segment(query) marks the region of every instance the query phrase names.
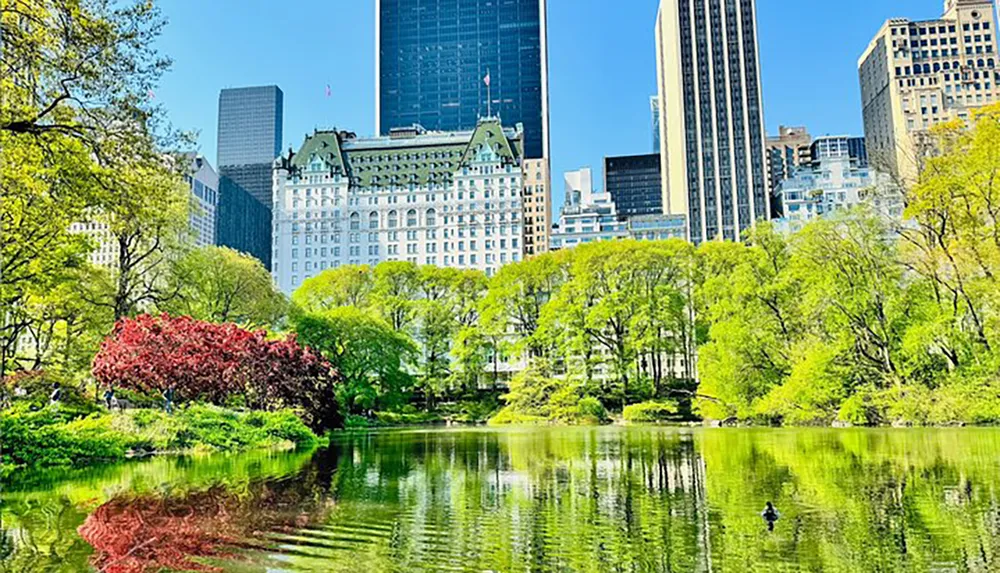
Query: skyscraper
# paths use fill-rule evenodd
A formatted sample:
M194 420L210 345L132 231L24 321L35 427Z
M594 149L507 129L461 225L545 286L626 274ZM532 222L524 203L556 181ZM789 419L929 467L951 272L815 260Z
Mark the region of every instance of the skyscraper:
M758 220L770 217L764 158L764 129L754 0L661 0L656 24L656 54L661 126L660 131L664 213L687 215L691 242L696 243L717 238L736 240Z
M376 130L384 136L392 129L419 124L429 130L452 131L474 129L479 118L488 115L498 116L506 125L524 124L525 158L548 158L548 105L546 27L546 0L376 0L376 45Z
M282 142L283 92L276 86L222 89L219 99L218 141L219 199L217 214L216 243L256 256L269 268L271 260L271 242L272 164L280 152Z
M605 191L610 194L619 216L627 217L659 214L663 213L662 204L660 161L659 153L629 156L604 157L604 179Z
M944 15L935 20L919 21L897 18L886 20L858 62L867 150L874 168L894 175L901 183L916 181L928 129L937 124L954 119L968 119L971 109L1000 101L1000 71L998 67L994 0L945 0Z

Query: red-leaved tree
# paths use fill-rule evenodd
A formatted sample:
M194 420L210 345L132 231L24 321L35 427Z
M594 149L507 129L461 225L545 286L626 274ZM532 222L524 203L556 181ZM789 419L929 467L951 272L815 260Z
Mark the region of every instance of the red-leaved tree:
M293 337L280 340L268 340L264 331L251 332L232 324L219 324L163 314L158 316L144 315L120 320L95 357L92 372L102 385L146 392L162 392L173 387L178 397L221 403L234 394L243 394L252 408L269 409L286 406L304 408L309 425L315 429L335 428L341 422L333 392L340 378L326 359L297 343Z

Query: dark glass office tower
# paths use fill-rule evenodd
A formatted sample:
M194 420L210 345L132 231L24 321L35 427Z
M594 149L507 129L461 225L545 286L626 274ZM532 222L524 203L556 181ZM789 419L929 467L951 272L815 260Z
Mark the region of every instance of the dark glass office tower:
M604 163L605 190L610 194L615 204L618 215L623 217L662 214L662 201L660 155L658 153L641 155L614 157L606 157Z
M385 136L393 128L421 124L425 129L446 131L474 129L479 118L490 113L501 118L505 125L523 124L525 136L525 158L548 157L548 123L545 0L377 0L376 122L378 131ZM484 79L489 75L489 87Z
M258 257L269 269L271 260L271 245L272 163L280 153L282 141L283 92L276 86L222 89L219 100L218 145L217 149L220 180L216 243Z
M740 240L745 231L770 216L764 154L765 142L755 8L755 0L661 0L656 24L657 72L661 110L661 150L665 213L688 215L690 240L695 243L717 239Z

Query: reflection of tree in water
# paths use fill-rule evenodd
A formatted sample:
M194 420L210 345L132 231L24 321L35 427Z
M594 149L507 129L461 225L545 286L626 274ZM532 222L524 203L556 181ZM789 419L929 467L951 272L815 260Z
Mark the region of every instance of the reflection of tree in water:
M252 482L245 491L233 491L223 485L179 496L118 497L103 504L88 516L77 532L96 549L91 563L97 570L107 573L138 573L163 569L199 571L214 571L218 569L199 562L198 558L215 557L235 558L238 549L261 546L264 542L261 535L270 531L302 528L327 515L330 504L311 480L296 480Z
M457 564L470 570L695 571L704 522L695 516L704 512L703 497L697 494L697 458L691 436L652 430L634 430L625 435L601 430L564 428L552 431L387 434L340 441L329 452L340 460L332 489L338 498L337 521L379 521L379 527L393 527L392 541L382 541L381 551L364 548L385 557L395 571Z

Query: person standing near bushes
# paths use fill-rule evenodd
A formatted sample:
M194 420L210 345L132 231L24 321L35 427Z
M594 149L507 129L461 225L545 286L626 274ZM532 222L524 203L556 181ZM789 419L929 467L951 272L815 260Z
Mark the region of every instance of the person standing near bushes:
M165 405L165 409L166 413L171 414L173 413L173 403L175 392L175 386L171 385L164 391Z
M60 386L56 381L52 385L53 390L50 395L50 404L56 404L61 401L62 395L62 390Z

